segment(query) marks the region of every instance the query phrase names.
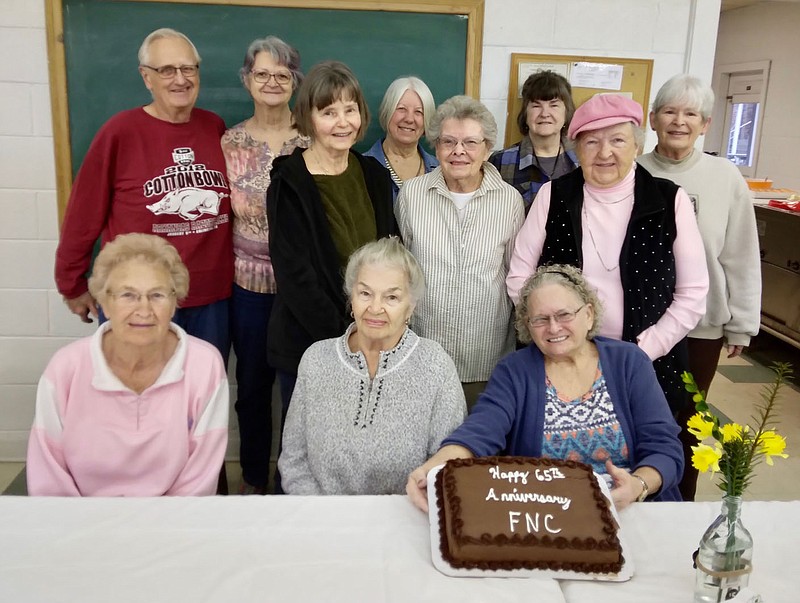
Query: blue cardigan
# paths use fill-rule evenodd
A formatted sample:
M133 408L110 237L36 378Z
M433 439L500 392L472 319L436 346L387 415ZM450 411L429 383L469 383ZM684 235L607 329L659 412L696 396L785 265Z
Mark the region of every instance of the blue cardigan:
M640 466L652 466L662 477L662 487L652 499L664 501L681 501L677 485L682 475L684 463L682 449L678 436L680 429L673 418L649 358L634 344L598 336L593 340L597 347L608 391L628 446L632 471ZM543 355L533 344L504 358L495 368L485 389L465 422L443 442L442 446L453 444L464 446L478 456L503 455L541 457L545 403L545 377Z

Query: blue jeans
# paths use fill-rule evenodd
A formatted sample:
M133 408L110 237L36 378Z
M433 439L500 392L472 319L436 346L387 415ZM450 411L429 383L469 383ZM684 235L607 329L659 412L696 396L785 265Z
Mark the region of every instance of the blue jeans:
M224 299L210 304L186 308L177 308L171 321L185 330L188 334L208 342L218 349L227 368L230 348L230 332L229 299ZM107 321L107 317L103 314L102 308L98 307L98 323L102 324Z
M223 359L226 369L230 350L230 322L229 309L229 298L205 305L187 308L177 308L172 321L183 328L188 334L210 343L217 348Z
M275 370L269 366L267 359L267 329L275 295L253 292L234 284L231 302L231 332L236 361L237 398L235 408L238 418L240 438L240 462L244 481L253 486L260 488L267 486L269 478L269 465L272 446L273 423L272 418L272 390L275 379Z
M279 445L278 455L280 456L282 441L282 434L286 416L297 379L297 375L278 369L277 372L282 401L281 438ZM274 485L274 494L284 494L281 484L281 479L279 471L276 466Z

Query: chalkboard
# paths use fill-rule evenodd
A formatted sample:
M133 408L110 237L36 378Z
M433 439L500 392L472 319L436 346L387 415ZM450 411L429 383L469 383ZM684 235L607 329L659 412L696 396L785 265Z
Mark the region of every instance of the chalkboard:
M252 100L237 78L248 43L257 38L275 34L299 49L305 71L320 60L335 59L347 63L359 78L373 117L365 138L356 148L362 151L381 135L376 113L387 85L397 77L411 74L419 76L429 85L438 103L453 95L465 93L478 97L483 0L392 2L356 0L241 0L235 4L197 0L153 1L47 0L48 39L56 160L59 213L62 217L71 183L95 133L108 118L122 110L146 104L151 100L138 72L137 51L146 34L160 27L171 27L184 33L194 42L202 58L200 93L197 106L217 112L230 127L252 114Z

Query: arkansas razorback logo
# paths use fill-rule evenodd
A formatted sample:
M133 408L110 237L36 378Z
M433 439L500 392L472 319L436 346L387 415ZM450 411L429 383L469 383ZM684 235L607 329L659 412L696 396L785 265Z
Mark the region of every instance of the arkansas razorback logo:
M146 207L156 215L165 214L176 214L187 220L194 221L203 214L218 215L221 199L227 195L218 193L214 191L195 188L184 188L170 192L159 201Z

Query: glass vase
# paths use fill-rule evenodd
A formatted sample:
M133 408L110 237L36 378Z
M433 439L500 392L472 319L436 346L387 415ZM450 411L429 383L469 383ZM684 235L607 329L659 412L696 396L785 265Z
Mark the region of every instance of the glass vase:
M740 496L724 496L721 513L706 531L701 539L696 561L696 579L694 595L694 603L719 603L732 599L744 587L748 585L751 569L753 542L751 534L743 525L741 519L742 500Z

